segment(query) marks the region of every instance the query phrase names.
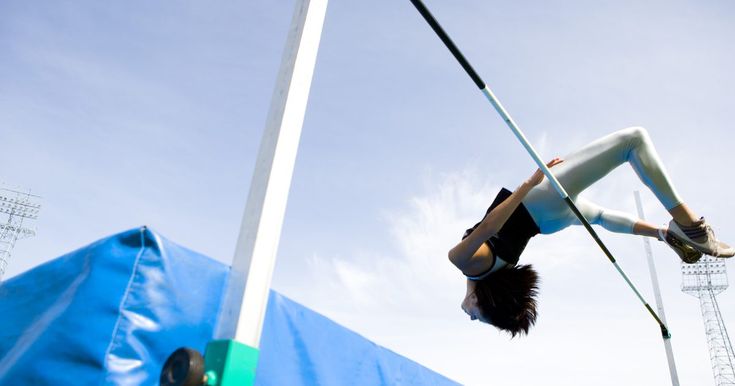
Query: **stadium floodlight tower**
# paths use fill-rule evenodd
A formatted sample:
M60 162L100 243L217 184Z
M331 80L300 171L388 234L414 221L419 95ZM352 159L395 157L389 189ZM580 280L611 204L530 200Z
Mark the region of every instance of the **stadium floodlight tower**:
M716 386L735 385L735 356L717 301L716 296L724 291L728 286L726 268L724 260L704 255L696 264L682 264L682 291L699 299L704 322L706 336L709 348L712 367Z
M0 186L0 227L0 281L5 272L12 251L17 240L34 236L36 234L35 229L26 226L29 220L36 220L40 209L40 197L18 188L15 189L4 186Z

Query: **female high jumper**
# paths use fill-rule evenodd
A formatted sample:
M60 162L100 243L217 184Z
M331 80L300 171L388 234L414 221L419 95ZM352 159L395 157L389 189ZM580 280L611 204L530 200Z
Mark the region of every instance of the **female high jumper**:
M685 263L694 263L704 254L719 257L735 256L735 249L717 240L710 226L684 203L673 187L646 130L638 126L614 132L587 145L563 159L555 158L547 164L589 223L600 225L609 231L653 237L667 243ZM517 265L520 256L530 238L538 234L551 234L580 222L539 169L513 192L502 188L481 221L465 232L461 242L449 251L449 259L467 278L467 291L461 307L470 317L492 325L515 336L527 332L535 322L537 314L535 297L538 289L538 276L530 265ZM603 208L577 195L625 162L629 163L641 180L653 193L673 218L666 228L658 227L626 213Z

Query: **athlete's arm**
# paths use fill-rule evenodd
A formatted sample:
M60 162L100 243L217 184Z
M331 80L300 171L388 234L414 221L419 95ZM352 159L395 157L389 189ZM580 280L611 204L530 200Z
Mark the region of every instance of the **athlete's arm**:
M493 263L493 255L491 249L485 241L498 233L510 216L533 186L527 180L513 192L509 197L488 213L472 233L450 250L448 255L451 262L467 276L476 276L488 270Z
M476 276L488 270L493 263L492 251L485 241L498 233L502 227L531 189L542 181L544 176L540 170L536 170L532 176L522 184L505 200L486 215L474 231L449 251L448 256L450 261L467 276ZM555 158L546 165L550 167L562 162L560 158Z

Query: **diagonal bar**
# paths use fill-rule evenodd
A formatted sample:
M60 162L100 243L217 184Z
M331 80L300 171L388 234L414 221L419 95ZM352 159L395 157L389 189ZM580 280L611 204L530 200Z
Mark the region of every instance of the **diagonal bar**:
M426 7L421 0L410 0L415 7L457 60L502 118L553 186L598 245L625 281L659 325L663 338L670 338L670 334L665 324L653 310L618 264L612 254L576 206L563 187L545 164L523 133L497 98L488 87L437 21Z

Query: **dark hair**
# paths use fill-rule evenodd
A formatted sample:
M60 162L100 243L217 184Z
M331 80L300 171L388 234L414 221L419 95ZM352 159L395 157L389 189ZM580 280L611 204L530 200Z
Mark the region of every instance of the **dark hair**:
M527 334L531 326L535 323L537 316L537 306L536 297L538 293L538 286L539 280L537 272L529 265L519 265L498 270L477 282L474 291L477 297L478 307L483 317L499 329L509 332L514 337L520 334Z

